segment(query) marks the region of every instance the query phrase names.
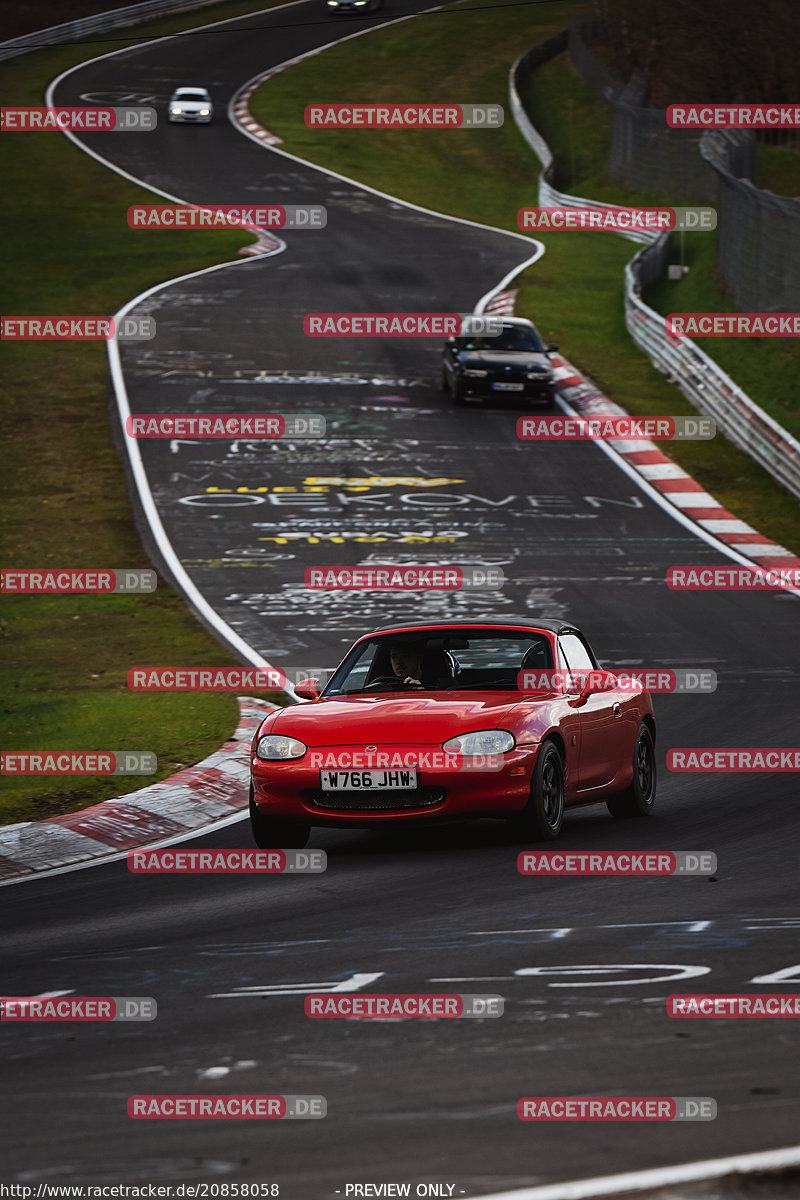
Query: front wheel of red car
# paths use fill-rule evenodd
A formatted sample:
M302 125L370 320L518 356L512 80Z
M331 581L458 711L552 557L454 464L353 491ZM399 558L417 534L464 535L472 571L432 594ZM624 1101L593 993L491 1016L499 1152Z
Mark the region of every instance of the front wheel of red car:
M282 848L301 849L306 846L310 835L311 827L308 823L290 818L266 817L258 810L251 791L249 807L250 824L255 843L261 849L278 849Z
M530 800L522 812L510 820L509 824L516 840L544 841L557 839L563 822L565 803L565 777L564 764L560 753L554 742L548 740L543 743L538 756L532 783Z
M652 734L646 725L642 724L639 728L633 754L633 778L630 787L625 791L607 801L608 810L615 818L629 818L646 816L652 812L655 803L656 791L656 764L654 744Z

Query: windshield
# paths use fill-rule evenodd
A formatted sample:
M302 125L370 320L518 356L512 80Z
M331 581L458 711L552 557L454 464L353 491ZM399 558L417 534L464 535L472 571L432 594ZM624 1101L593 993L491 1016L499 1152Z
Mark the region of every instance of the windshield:
M529 328L520 326L503 326L502 331L499 335L490 337L465 337L457 339L459 348L468 351L491 351L495 350L506 351L544 353L544 347L537 333Z
M525 668L553 669L551 644L546 634L535 631L484 629L430 629L422 633L391 635L371 638L355 647L334 674L323 693L325 697L377 692L406 694L413 690L446 692L487 689L518 692L518 673Z
M207 101L209 95L205 92L196 90L191 91L185 90L180 90L175 95L175 99L194 101Z

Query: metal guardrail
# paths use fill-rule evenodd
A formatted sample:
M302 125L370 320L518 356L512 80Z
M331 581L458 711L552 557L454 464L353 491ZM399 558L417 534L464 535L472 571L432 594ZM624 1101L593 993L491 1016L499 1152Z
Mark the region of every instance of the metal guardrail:
M713 360L689 338L667 338L664 318L640 299L640 291L663 273L669 255L671 234L655 234L644 231L630 231L623 235L632 240L647 243L626 266L624 292L626 326L634 341L701 412L713 418L729 439L748 454L794 495L800 498L800 442L762 410ZM531 73L531 55L538 65L561 52L563 48L558 39L550 39L546 56L542 56L542 47L536 47L513 64L509 74L509 104L518 128L543 165L538 182L538 203L543 206L606 208L610 206L588 199L558 192L549 181L552 171L553 157L549 147L533 125L524 108L517 85L520 69L523 75Z
M542 206L568 208L589 208L599 210L607 210L617 206L560 192L552 185L553 169L553 155L548 145L535 128L527 115L519 91L521 77L528 79L534 68L566 49L566 34L562 34L539 45L516 60L509 72L509 102L516 123L526 141L539 159L543 168L538 179L538 204ZM620 234L635 242L649 244L659 236L656 231L632 230Z
M800 498L800 443L766 413L698 346L688 338L673 339L666 335L664 317L643 303L639 294L644 284L640 274L646 258L661 253L666 261L669 235L661 235L665 248L656 245L644 248L625 267L625 306L626 326L635 342L701 412L713 418L729 439L753 458L794 495Z
M80 40L86 35L128 26L164 15L209 6L219 0L144 0L144 2L116 9L47 28L0 43L0 62L41 48Z

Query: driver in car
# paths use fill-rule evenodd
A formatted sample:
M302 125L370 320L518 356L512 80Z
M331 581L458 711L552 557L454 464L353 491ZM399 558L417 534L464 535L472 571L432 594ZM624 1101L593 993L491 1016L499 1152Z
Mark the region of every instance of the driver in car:
M424 686L421 681L423 648L420 643L395 643L390 646L390 660L393 674L401 679L406 686L420 688Z

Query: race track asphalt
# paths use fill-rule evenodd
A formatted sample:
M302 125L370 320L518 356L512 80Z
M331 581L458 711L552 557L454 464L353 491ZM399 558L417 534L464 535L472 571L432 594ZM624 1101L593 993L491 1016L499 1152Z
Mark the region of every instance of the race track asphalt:
M333 665L353 639L374 625L431 616L564 616L584 629L604 665L709 666L719 675L714 695L656 697L660 783L657 815L645 822L613 822L601 806L568 817L562 848L711 850L720 864L714 878L528 880L519 876L501 826L489 822L397 833L316 830L310 843L330 856L324 876L138 878L116 863L3 889L4 993L156 996L159 1019L140 1025L16 1025L0 1028L8 1108L4 1121L6 1171L15 1182L278 1182L285 1197L332 1197L354 1181L446 1182L465 1195L794 1144L800 1111L796 1025L790 1020L670 1021L663 1004L670 992L794 992L800 981L752 982L798 963L798 809L792 775L675 775L663 766L669 746L790 746L796 741L797 599L786 594L676 593L665 587L671 564L730 562L656 504L595 445L519 443L514 410L456 411L437 388L439 344L411 341L313 342L302 333L301 316L310 311L466 311L534 248L517 238L409 210L253 144L222 119L223 102L254 74L336 36L313 4L228 24L220 33L171 39L86 66L58 85L57 104L103 95L163 96L185 80L206 83L218 100L219 119L207 130L165 125L154 133L85 141L119 167L170 193L201 203L322 203L329 209L326 230L284 235L287 250L168 287L149 304L159 336L122 354L131 405L135 412L320 412L329 424L322 444L142 443L147 473L164 526L190 576L227 622L270 662L287 669ZM441 597L310 595L302 585L306 566L368 562L372 553L400 562L497 562L508 577L504 592ZM310 1021L303 1013L302 990L373 972L363 992L490 991L505 996L505 1016L483 1021ZM326 1095L329 1116L317 1122L133 1122L125 1115L128 1096L143 1093L297 1093ZM515 1117L521 1095L713 1096L720 1111L712 1123L529 1125ZM192 847L252 845L245 821L192 843ZM552 974L558 966L594 968L594 974ZM684 967L710 969L680 980Z

